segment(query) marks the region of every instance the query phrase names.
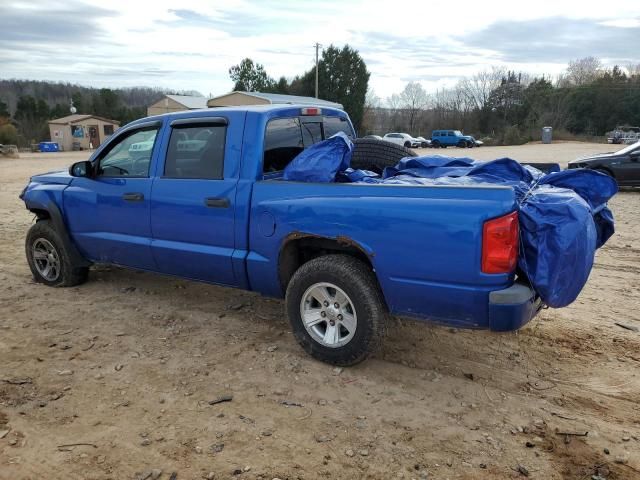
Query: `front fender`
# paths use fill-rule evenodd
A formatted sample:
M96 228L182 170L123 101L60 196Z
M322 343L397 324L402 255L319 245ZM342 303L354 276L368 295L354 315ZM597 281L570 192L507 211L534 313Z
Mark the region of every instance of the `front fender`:
M69 255L73 264L79 267L89 266L91 263L82 256L69 236L68 229L61 209L63 192L67 185L53 184L45 185L30 183L21 194L20 197L25 203L27 209L41 216L48 216L61 239L65 248Z

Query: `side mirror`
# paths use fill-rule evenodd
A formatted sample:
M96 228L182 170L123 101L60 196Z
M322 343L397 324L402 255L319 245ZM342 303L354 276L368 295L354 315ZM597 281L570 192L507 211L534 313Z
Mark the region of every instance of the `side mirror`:
M92 177L92 165L90 161L80 161L82 162L77 162L71 165L69 169L69 174L74 177Z

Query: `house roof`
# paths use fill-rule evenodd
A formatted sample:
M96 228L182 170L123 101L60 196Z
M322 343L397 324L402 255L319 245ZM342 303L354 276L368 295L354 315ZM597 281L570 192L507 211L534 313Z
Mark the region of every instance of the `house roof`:
M56 119L49 120L48 123L59 124L66 124L75 123L92 118L101 120L105 122L112 123L116 125L120 125L120 122L113 120L107 119L99 116L87 114L75 114Z
M272 104L287 104L310 105L315 105L324 106L341 109L344 107L341 104L312 97L288 95L282 94L258 92L253 92L235 91L227 94L212 98L207 103L209 106L217 100L236 94L240 94L266 100Z
M207 98L198 96L178 95L167 95L165 96L184 106L189 109L196 109L207 108Z

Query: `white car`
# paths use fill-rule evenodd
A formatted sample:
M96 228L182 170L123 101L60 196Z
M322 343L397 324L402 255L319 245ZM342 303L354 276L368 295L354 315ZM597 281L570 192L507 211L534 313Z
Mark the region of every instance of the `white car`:
M383 136L383 140L405 146L407 148L418 148L421 146L421 142L410 135L406 133L389 133Z

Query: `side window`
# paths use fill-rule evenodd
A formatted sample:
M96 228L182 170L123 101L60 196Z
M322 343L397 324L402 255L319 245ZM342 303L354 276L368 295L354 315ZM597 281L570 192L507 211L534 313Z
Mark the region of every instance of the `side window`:
M98 175L104 177L148 177L150 162L159 127L150 127L129 132L117 140L114 144L110 145L99 161L98 171Z
M325 138L328 138L339 132L343 132L344 133L351 138L354 138L354 133L352 129L346 119L341 117L324 117L324 128Z
M217 124L205 125L188 125L173 126L165 162L164 177L173 178L202 179L223 179L226 126Z
M282 118L278 119L274 119L268 122L265 135L264 158L263 169L264 173L279 171L283 170L292 159L304 150L304 146L299 119L295 118Z

